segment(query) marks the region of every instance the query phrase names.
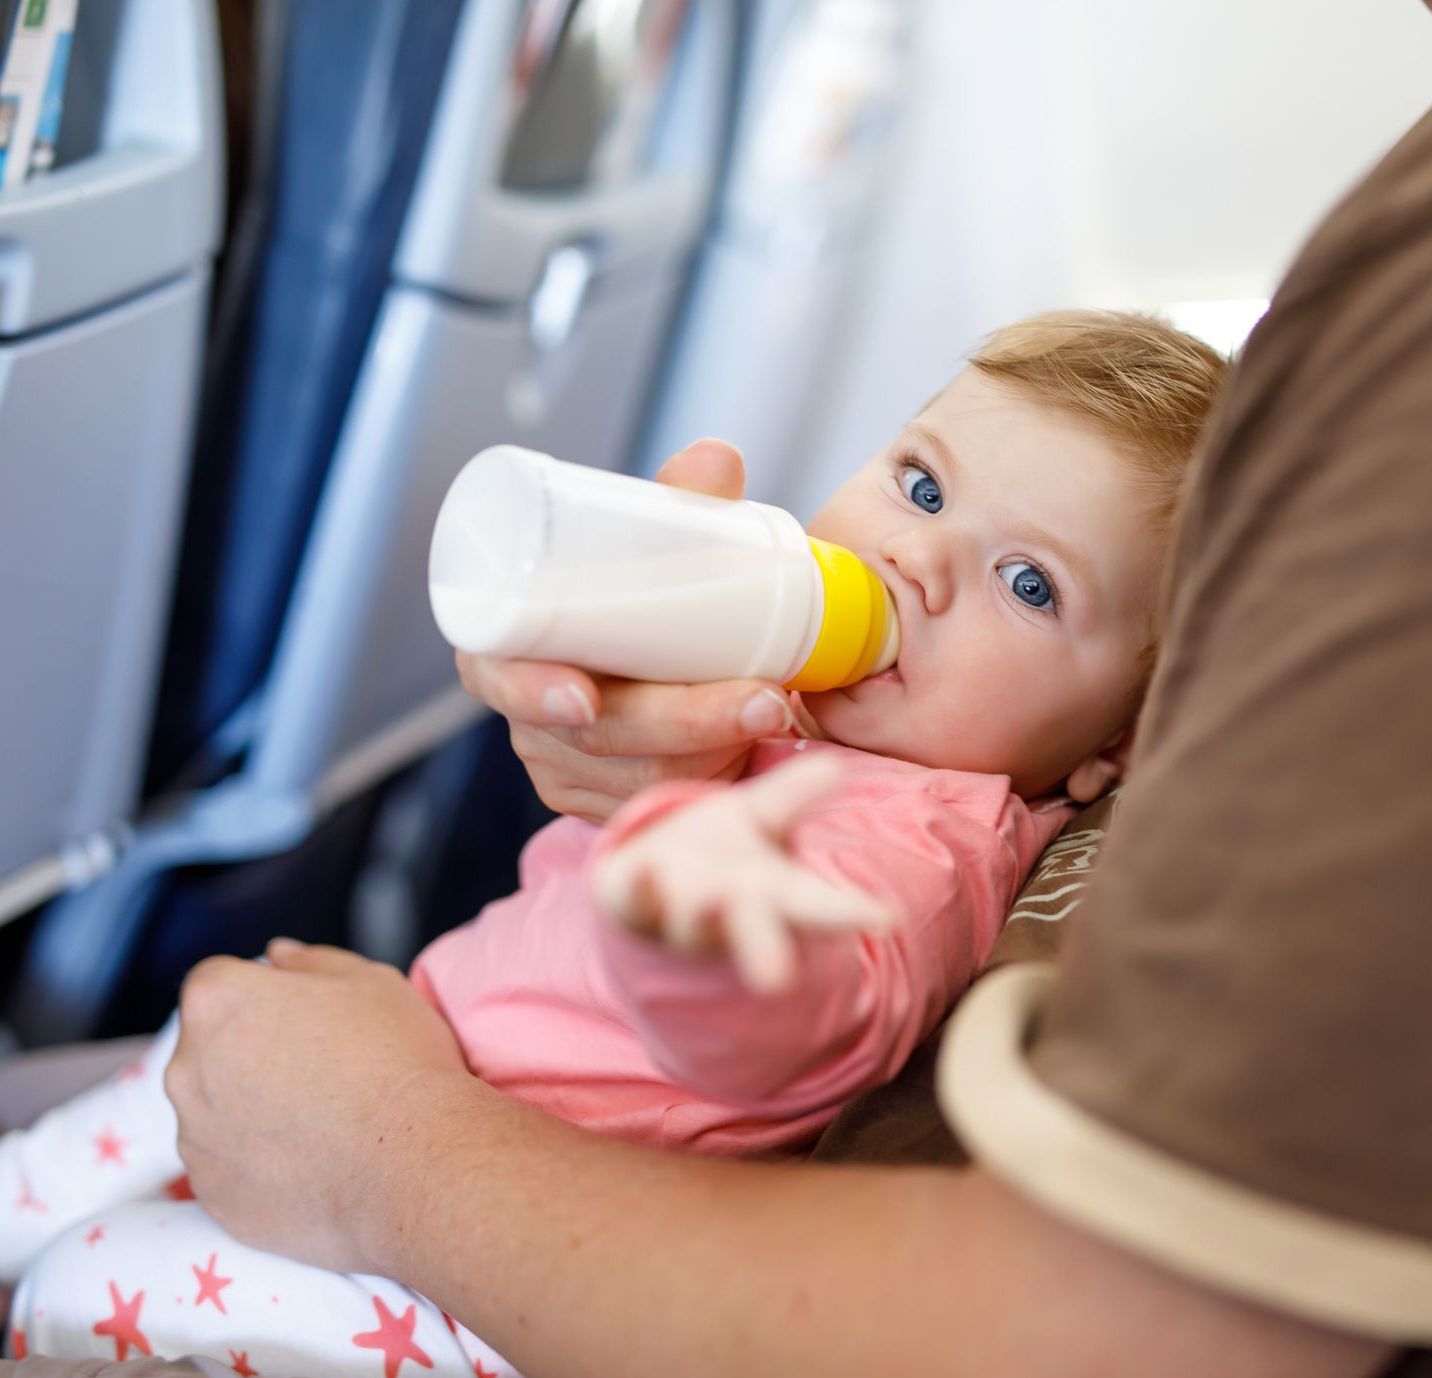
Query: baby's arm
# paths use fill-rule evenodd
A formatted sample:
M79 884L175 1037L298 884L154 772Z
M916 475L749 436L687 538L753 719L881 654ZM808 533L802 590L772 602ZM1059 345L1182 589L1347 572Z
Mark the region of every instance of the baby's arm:
M14 1282L35 1255L68 1226L116 1204L154 1194L178 1180L184 1171L175 1147L176 1122L163 1086L163 1076L177 1038L178 1016L172 1018L137 1062L110 1080L52 1109L30 1128L0 1135L0 1282Z
M1003 913L973 916L969 905L981 888L979 847L965 845L971 832L990 833L935 796L902 788L890 795L868 789L789 824L830 783L817 757L693 799L689 788L656 790L615 821L641 830L617 845L597 867L598 901L624 921L608 925L601 938L607 971L651 1057L675 1083L764 1117L787 1119L831 1111L850 1096L893 1075L959 989L972 977ZM765 957L771 929L782 947L774 961L788 982L777 990L753 989L743 973ZM760 924L755 957L742 958L733 935ZM673 950L672 941L718 949L706 955ZM632 925L648 929L659 941L633 935Z
M839 783L840 769L828 756L797 761L738 788L718 789L648 826L606 855L595 870L594 883L599 904L614 921L661 944L686 952L728 952L742 978L753 991L774 992L790 986L796 975L796 947L793 930L881 930L895 917L887 907L864 892L830 882L792 857L786 841L795 822Z

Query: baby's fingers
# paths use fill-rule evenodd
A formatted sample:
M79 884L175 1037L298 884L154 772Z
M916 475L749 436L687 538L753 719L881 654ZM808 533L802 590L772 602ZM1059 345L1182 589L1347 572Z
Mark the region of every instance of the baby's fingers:
M896 915L888 906L871 896L851 886L834 883L796 863L790 863L781 889L780 906L782 914L788 922L808 928L838 931L852 929L880 932L890 928L896 922Z
M750 808L762 830L772 837L782 838L800 815L829 795L839 783L843 771L833 755L823 752L800 757L742 786L743 802Z
M593 878L593 891L599 906L613 919L632 930L681 950L700 951L713 947L716 938L715 916L720 909L705 887L682 882L682 878L631 855L616 854L599 863Z
M730 956L745 984L757 992L774 993L788 986L795 972L796 955L794 941L781 917L767 902L748 899L731 903L723 917L723 927Z
M720 921L730 955L745 984L757 992L774 993L789 986L794 976L798 956L792 926L829 932L850 930L884 931L897 920L893 912L878 900L855 889L830 882L794 863L785 870L776 901L740 896L727 904Z
M593 878L593 890L599 905L612 919L638 932L653 934L659 929L662 918L662 905L654 878L648 867L621 856L612 856L599 863Z

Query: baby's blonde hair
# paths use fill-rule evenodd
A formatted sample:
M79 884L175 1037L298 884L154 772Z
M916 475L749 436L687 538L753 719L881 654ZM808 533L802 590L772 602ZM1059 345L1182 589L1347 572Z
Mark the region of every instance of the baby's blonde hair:
M1071 413L1092 425L1123 452L1149 497L1151 519L1162 534L1170 529L1187 469L1230 367L1229 360L1209 345L1153 315L1105 310L1065 310L1041 314L994 331L971 355L968 363L986 375L1010 383L1036 402Z
M1150 525L1163 540L1169 538L1187 472L1232 363L1209 345L1156 316L1141 313L1082 309L1043 313L995 331L969 356L969 364L984 374L1015 386L1032 400L1083 419L1118 447L1148 500ZM1162 598L1140 657L1140 678L1135 697L1140 699L1157 654Z

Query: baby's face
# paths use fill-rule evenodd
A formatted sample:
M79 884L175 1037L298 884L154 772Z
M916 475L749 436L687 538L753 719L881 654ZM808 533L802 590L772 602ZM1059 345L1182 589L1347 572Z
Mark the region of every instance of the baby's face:
M1060 785L1079 764L1120 740L1128 726L1129 704L1140 678L1139 654L1149 637L1162 556L1128 466L1109 440L1060 411L1039 405L1008 385L970 368L834 495L808 525L810 535L852 548L885 580L898 610L902 647L895 669L845 689L803 696L804 705L826 735L848 745L937 767L1010 775L1017 793L1030 798Z

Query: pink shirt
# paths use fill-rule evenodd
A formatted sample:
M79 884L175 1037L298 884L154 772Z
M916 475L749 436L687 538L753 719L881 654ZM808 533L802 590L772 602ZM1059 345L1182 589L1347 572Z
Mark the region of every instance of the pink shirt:
M846 771L840 790L798 823L790 839L794 855L825 876L848 881L891 904L904 920L886 935L802 935L795 985L774 996L753 993L740 983L727 957L680 954L633 935L603 918L590 897L589 870L596 851L712 786L672 786L644 792L603 829L574 819L559 819L534 836L521 855L519 890L427 947L413 967L413 982L453 1025L473 1072L495 1086L570 1121L618 1138L723 1155L796 1150L808 1143L852 1095L890 1079L983 965L1027 872L1070 815L1069 808L1045 804L1037 813L1010 791L1008 777L932 769L831 744L806 743L804 750L838 752ZM757 775L790 758L794 742L759 743L746 774Z

